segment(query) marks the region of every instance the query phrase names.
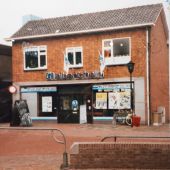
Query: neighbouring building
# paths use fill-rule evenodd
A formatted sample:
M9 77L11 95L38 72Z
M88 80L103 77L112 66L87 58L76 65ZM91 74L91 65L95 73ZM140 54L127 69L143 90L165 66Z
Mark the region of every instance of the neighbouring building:
M13 100L26 99L32 117L51 117L57 117L58 122L68 123L89 122L106 120L111 120L114 112L118 110L130 110L133 104L135 113L141 117L141 123L150 124L152 120L152 113L157 110L157 107L161 106L165 108L165 116L164 121L169 122L169 69L168 46L168 29L164 11L162 4L149 5L120 9L77 15L31 21L26 24L7 40L13 41L12 49L13 85L17 87L17 92L13 96ZM132 60L135 64L132 76L132 81L130 81L130 75L126 65Z
M41 17L30 14L31 15L24 15L22 18L22 25L23 25L30 21L42 19Z
M13 47L1 44L0 45L0 122L10 121L11 112L12 104L12 95L9 93L8 88L12 83L12 48Z

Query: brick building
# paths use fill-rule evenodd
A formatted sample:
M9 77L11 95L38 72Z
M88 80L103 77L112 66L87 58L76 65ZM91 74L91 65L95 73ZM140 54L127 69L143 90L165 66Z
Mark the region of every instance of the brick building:
M58 122L81 122L85 121L90 122L100 120L111 120L113 113L119 110L127 110L131 109L131 100L134 107L135 114L139 115L143 123L150 124L152 117L152 112L156 110L159 105L165 108L165 113L166 121L169 122L169 76L168 39L168 30L165 16L162 4L149 5L92 13L31 21L26 24L18 31L8 39L13 42L12 50L13 54L12 62L13 68L13 83L18 89L17 93L13 95L13 99L26 99L32 116L35 117L57 117ZM126 65L131 61L135 62L135 67L132 76L132 82L130 82L130 76ZM131 97L131 86L132 85L133 94Z

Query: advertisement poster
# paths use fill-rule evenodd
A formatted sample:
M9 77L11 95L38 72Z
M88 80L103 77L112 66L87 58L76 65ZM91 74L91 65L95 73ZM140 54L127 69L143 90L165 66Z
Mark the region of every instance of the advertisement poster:
M122 91L120 91L110 92L108 97L109 99L109 109L130 109L130 101L131 103L130 98L130 91L128 89L125 91L120 92Z
M96 93L96 109L107 109L107 93Z
M46 97L48 96L44 97L42 97L42 112L52 112L52 97L50 96Z

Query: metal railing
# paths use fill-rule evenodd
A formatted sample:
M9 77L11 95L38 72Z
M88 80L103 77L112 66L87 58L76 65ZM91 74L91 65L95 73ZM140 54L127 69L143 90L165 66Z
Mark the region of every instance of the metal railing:
M66 143L67 145L66 141L66 138L63 132L62 131L62 130L55 128L42 128L26 127L0 127L0 130L15 130L19 131L17 130L24 131L22 130L31 131L51 131L51 134L52 136L56 142L64 145L63 161L63 165L62 163L61 168L65 168L68 167L68 157ZM58 131L61 135L63 139L63 141L62 141L58 139L57 138L54 133L56 131Z
M115 135L111 136L107 136L102 138L101 141L102 142L106 141L105 140L113 138L115 143L116 141L117 143L117 139L121 138L121 139L125 138L123 139L170 139L170 136L165 136L161 137L155 136L124 136Z

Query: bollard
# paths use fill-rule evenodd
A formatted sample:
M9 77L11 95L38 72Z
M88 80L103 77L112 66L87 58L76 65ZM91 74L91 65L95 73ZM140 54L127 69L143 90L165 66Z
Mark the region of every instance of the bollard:
M63 165L64 167L68 167L68 156L67 152L64 152L63 155Z

